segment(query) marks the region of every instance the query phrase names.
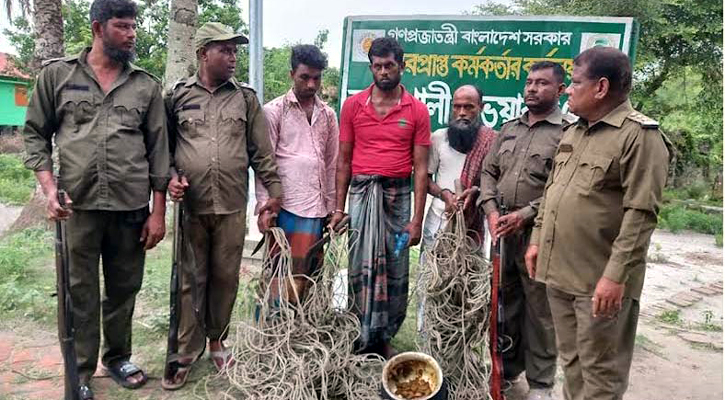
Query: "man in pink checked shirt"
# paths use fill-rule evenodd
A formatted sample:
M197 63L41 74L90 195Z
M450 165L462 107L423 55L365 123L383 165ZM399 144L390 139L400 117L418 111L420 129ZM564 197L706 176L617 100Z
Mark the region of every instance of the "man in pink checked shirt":
M265 232L275 223L283 229L290 244L293 260L293 274L311 275L321 262L322 254L309 267L305 266L304 258L310 247L321 238L326 219L335 209L335 172L338 149L339 130L334 111L317 96L321 83L323 70L327 67L327 58L315 45L297 45L292 48L290 75L294 85L287 93L267 103L264 108L268 123L270 139L275 155L283 190L281 209L279 216L269 211L261 213L258 218L259 232ZM256 185L257 209L267 200L268 194L258 180ZM307 279L299 278L295 282L298 290L305 290Z

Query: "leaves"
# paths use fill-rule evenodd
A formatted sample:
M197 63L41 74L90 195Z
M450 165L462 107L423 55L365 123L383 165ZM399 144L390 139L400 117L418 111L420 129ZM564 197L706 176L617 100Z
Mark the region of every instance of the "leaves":
M675 176L682 175L694 168L699 168L703 177L715 185L721 178L721 173L713 174L709 172L722 170L723 93L722 59L723 5L720 0L515 0L511 3L488 3L476 6L473 13L487 15L577 15L634 17L640 24L638 54L634 70L634 87L630 97L638 110L661 122L662 129L675 143L678 155ZM687 179L675 183L680 184L692 183Z

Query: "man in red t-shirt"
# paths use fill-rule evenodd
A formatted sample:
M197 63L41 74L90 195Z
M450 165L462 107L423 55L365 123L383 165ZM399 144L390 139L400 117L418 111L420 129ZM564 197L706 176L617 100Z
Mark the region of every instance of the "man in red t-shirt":
M352 309L361 320L361 332L358 345L361 352L376 352L388 358L395 354L389 342L397 332L405 318L408 290L408 246L417 244L420 240L427 186L427 164L430 141L430 118L427 106L416 99L399 83L404 69L403 50L396 40L386 37L373 40L368 55L374 83L367 89L347 99L342 108L340 119L340 142L336 176L336 209L331 220L331 227L343 218L348 185L350 189L350 228L359 235L351 244L348 270ZM415 209L411 220L410 212L411 172L414 172ZM396 236L407 232L409 238L403 249L396 253Z

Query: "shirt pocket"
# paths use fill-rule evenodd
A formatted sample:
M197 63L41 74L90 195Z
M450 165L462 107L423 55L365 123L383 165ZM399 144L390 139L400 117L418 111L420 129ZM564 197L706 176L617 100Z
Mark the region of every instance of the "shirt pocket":
M92 121L97 113L97 106L94 101L93 95L90 91L72 90L66 90L61 97L61 108L64 120L67 118L75 127L77 132L78 128Z
M529 152L529 156L527 160L527 167L530 177L537 181L546 182L553 165L553 159L554 148L545 146L534 146Z
M189 109L187 110L183 110L178 113L178 120L177 124L180 135L189 138L194 138L202 136L202 128L205 123L205 115L201 109Z
M573 152L563 152L559 151L555 156L553 161L554 175L552 181L552 183L557 180L562 171L565 167L566 164L569 160Z
M246 109L240 105L234 105L237 103L233 103L221 110L221 126L222 133L234 137L238 137L244 135L246 131L247 124Z
M516 143L514 138L510 139L504 140L501 145L497 153L499 160L499 164L502 169L506 167L512 167L514 164L514 157L515 147Z
M114 99L113 113L120 125L125 128L136 131L140 131L142 126L148 105L148 103L138 96L122 96Z
M601 190L605 185L607 173L612 162L612 158L594 154L583 154L580 159L577 168L576 179L576 183L587 195L593 191Z

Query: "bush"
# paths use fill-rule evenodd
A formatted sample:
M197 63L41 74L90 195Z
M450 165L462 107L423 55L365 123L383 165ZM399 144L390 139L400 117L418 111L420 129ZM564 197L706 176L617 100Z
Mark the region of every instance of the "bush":
M35 187L35 180L32 172L23 166L20 155L14 154L0 154L0 202L8 204L21 205L25 203L30 199Z
M695 210L688 209L683 204L668 204L663 207L659 215L659 226L669 230L674 233L684 230L691 230L702 233L713 234L722 234L723 228L722 214L710 214Z

